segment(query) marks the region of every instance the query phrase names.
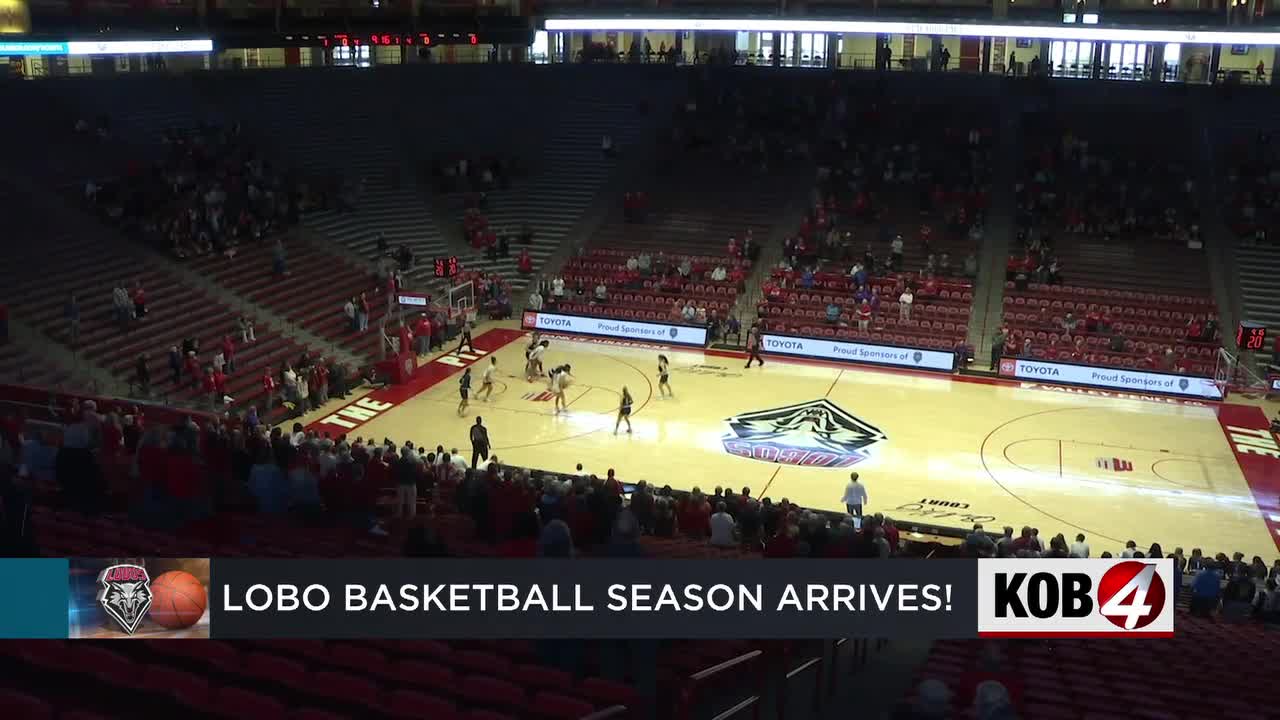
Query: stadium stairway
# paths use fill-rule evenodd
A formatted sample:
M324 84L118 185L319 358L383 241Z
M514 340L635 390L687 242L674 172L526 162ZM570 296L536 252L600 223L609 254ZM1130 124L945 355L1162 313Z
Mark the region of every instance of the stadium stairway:
M295 233L281 239L286 255L287 276L275 277L272 267L274 238L259 245L240 248L233 260L215 254L193 259L186 264L191 272L228 291L227 301L258 310L260 315L273 317L280 326L329 358L336 355L346 363L362 367L374 361L379 352L379 324L387 312L385 291L368 271ZM342 310L345 301L365 292L370 308L369 331L363 334L352 333Z
M564 102L564 110L546 130L547 139L540 143L541 154L532 164L536 172L514 182L512 189L487 192L487 208L483 213L496 232L513 234L526 222L535 231L534 241L528 248L536 272L565 240L605 186L618 161L604 156L600 148L600 138L611 133L618 156L635 150L640 136L647 128L643 118L637 115L635 102L610 102L573 98ZM508 257L491 260L471 248L462 263L467 269L499 273L511 279L513 290L522 290L529 280L517 273L516 267L521 245L514 245ZM453 217L460 220L463 210L463 196L454 196L449 204Z
M302 224L348 249L371 264L377 260L376 237L381 232L391 247L406 243L420 260L410 276L420 287L430 281L430 258L449 254L430 211L428 200L418 187L388 117L387 106L366 99L398 97L403 89L391 80L396 75L379 72L319 72L303 69L211 77L201 88L237 108L247 130L282 154L308 183L344 187L354 198L354 208L342 211L335 201L330 208L307 213ZM239 86L248 82L250 90Z

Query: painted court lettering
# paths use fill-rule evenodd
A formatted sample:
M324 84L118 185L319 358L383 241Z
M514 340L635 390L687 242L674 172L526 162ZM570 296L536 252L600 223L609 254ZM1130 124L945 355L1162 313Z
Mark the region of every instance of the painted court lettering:
M1238 453L1249 453L1268 456L1274 458L1280 458L1280 448L1271 432L1267 429L1246 428L1228 425L1227 429L1232 443Z
M319 423L334 425L348 429L353 429L382 413L394 407L393 403L379 401L366 397L360 399L353 403L322 419Z

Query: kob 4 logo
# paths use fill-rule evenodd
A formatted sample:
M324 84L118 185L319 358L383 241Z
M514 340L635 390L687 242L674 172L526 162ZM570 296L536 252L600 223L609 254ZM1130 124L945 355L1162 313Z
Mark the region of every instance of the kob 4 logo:
M1030 637L1173 636L1172 560L979 560L979 634L983 636Z

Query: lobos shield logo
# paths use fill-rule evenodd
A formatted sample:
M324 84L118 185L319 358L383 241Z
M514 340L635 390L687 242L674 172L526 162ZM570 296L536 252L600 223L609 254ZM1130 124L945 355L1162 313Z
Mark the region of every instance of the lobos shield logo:
M669 329L670 336L673 340L677 338L679 333L678 328L673 327Z
M887 439L884 432L848 413L826 398L779 408L748 413L728 418L729 431L722 439L724 450L732 455L786 465L839 468L849 467L865 459L871 446Z
M151 606L152 594L149 586L150 578L145 568L135 565L126 564L109 566L100 573L98 580L102 587L98 593L97 600L107 614L118 623L125 632L133 634Z

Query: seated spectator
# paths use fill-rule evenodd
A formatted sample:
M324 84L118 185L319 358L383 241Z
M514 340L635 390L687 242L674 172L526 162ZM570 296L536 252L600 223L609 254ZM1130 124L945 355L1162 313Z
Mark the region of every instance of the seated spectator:
M697 310L692 302L690 302L684 306L681 312L681 319L687 323L692 323L696 321L697 315Z
M717 282L722 282L726 280L728 276L727 272L722 265L717 265L710 274L710 280Z
M595 288L594 295L595 300L599 302L605 302L608 298L608 291L603 281L600 281Z
M841 309L834 301L829 303L826 308L826 322L830 324L835 324L839 322Z

